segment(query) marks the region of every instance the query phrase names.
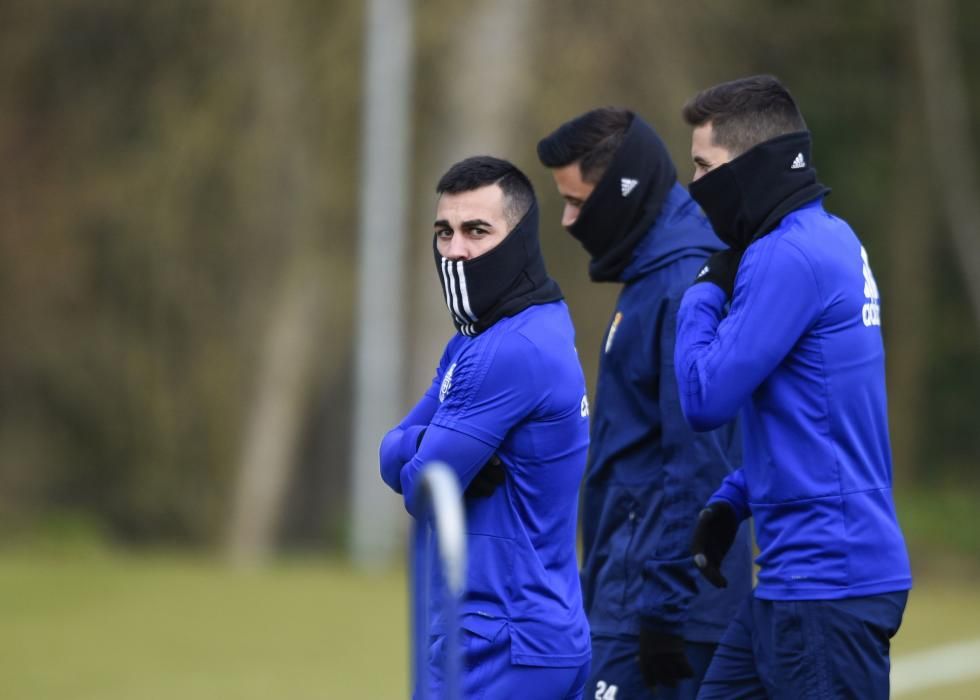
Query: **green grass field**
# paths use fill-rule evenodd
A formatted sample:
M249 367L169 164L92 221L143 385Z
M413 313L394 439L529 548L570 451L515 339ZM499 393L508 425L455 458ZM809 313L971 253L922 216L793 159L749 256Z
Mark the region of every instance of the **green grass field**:
M237 573L215 562L176 558L125 558L110 556L75 558L1 555L0 560L0 698L21 700L46 699L99 700L325 698L403 698L407 684L407 630L404 582L402 575L356 576L342 566L323 563L283 564L262 572Z
M0 553L0 698L16 700L168 700L360 698L375 700L407 697L407 633L405 579L400 572L372 575L355 574L345 564L325 561L284 562L261 572L238 573L215 561L160 555L141 557L95 552L87 555L17 551ZM942 583L939 578L919 579L911 599L904 626L894 644L894 656L950 641L980 637L980 589L963 584ZM906 698L959 699L980 697L980 681L960 686L938 687Z

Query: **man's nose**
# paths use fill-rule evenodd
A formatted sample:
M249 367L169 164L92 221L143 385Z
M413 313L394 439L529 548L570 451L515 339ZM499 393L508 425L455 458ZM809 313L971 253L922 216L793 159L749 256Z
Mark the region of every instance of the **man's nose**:
M468 247L464 238L458 235L454 235L450 238L446 258L454 261L467 260L470 258Z
M565 203L562 214L561 225L566 229L573 225L577 219L579 212L579 207Z

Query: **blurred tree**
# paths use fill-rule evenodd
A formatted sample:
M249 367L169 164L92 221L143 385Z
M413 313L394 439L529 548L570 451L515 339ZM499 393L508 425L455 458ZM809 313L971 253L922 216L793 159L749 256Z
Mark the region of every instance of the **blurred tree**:
M417 209L413 220L418 222L410 237L409 255L415 261L413 327L408 399L412 404L427 389L446 343L454 331L439 287L432 249L432 224L436 200L435 185L442 173L455 162L472 155L489 154L512 160L522 169L534 154L518 147L520 116L528 109L533 89L528 68L540 0L480 0L470 3L425 3L418 6L418 23L422 30L419 50L420 104L426 105L421 125L418 166L414 169Z
M92 514L122 539L218 542L227 532L245 463L279 464L279 484L259 489L268 507L262 538L341 542L346 518L355 261L362 4L351 0L268 3L225 0L132 3L119 0L0 2L0 472L0 518L8 524L64 509ZM971 36L980 19L977 3L733 0L683 4L555 0L464 4L435 0L416 4L419 54L412 182L416 212L392 229L414 229L409 348L413 396L430 380L435 356L452 330L439 298L428 244L435 178L456 158L491 150L513 160L533 178L541 197L543 242L550 269L567 294L589 380L616 289L589 284L584 253L558 226L558 197L533 151L537 140L564 120L598 104L633 107L664 134L683 181L689 177L689 134L677 111L702 86L754 72L772 72L785 80L801 103L815 138L815 159L821 178L835 189L827 206L851 222L869 250L883 295L895 461L902 480L977 483L976 403L980 392L980 335L976 307L976 129L980 120L980 44ZM279 350L290 337L298 339L295 356ZM258 441L281 418L278 439Z
M254 184L257 196L249 206L262 226L277 231L284 260L279 267L265 326L258 334L261 351L243 441L229 527L230 554L240 563L252 563L268 555L275 541L303 422L303 412L310 400L315 350L324 330L317 306L325 291L320 269L311 261L320 227L317 192L319 164L315 161L314 128L304 99L306 72L292 40L298 20L294 6L276 3L228 2L225 8L231 20L241 22L240 35L251 38L249 52L241 58L255 90L255 113L247 137L258 151Z
M886 220L892 241L877 259L876 269L884 265L893 281L888 288L888 304L885 309L883 321L888 332L887 363L891 435L896 477L900 480L913 479L920 469L923 431L921 408L926 392L929 344L923 329L929 326L929 309L933 302L931 277L934 249L930 226L934 213L929 195L929 173L918 165L924 148L920 111L913 109L901 110L894 122L892 140L895 166L891 178L894 184L890 199L895 203Z
M230 265L255 239L231 248L227 239L209 240L206 233L235 209L229 174L215 166L231 143L215 126L234 119L235 101L213 71L215 54L228 48L219 23L207 7L188 2L143 9L111 3L59 2L40 8L26 4L7 6L0 26L17 59L5 69L3 149L20 155L5 169L3 250L5 290L5 358L13 379L3 398L4 412L21 416L15 434L42 446L31 453L38 462L25 465L22 452L4 452L3 468L31 472L43 500L15 502L18 511L45 503L98 511L122 534L185 537L211 528L220 505L220 491L193 488L201 465L208 465L219 481L234 447L235 397L223 392L237 380L235 337L246 317L228 304L250 280L244 265ZM196 41L197 32L210 30L210 42Z
M23 3L1 7L4 53L4 122L0 142L18 166L4 168L2 259L5 297L0 303L5 332L0 348L7 376L1 401L6 416L0 436L0 472L19 488L3 501L5 513L53 506L95 512L122 538L213 540L223 529L235 465L253 391L252 375L263 344L257 342L277 294L268 292L296 266L295 240L313 240L304 253L331 294L313 293L319 327L349 323L348 227L353 215L345 209L352 187L345 178L324 177L323 161L354 161L341 130L320 128L324 113L354 115L343 100L331 102L325 93L308 100L310 77L319 73L324 91L352 95L358 84L340 69L323 80L324 65L341 58L349 39L322 46L322 23L312 32L306 22L324 8L313 2L292 23L288 43L303 37L304 61L297 61L301 94L278 119L263 87L277 81L248 61L265 30L260 17L247 24L248 6L180 2L154 8L114 2L59 2L39 8ZM318 18L341 37L357 16L356 7L346 4ZM342 371L349 350L335 342L320 352L325 379ZM290 130L299 122L306 128L295 137Z
M941 184L940 191L946 222L952 237L977 324L980 324L980 204L977 199L980 189L974 158L963 156L975 153L967 99L966 82L952 25L952 13L949 0L915 0L913 4L916 33L915 37L921 68L920 84L928 128L927 139L933 162L935 180Z

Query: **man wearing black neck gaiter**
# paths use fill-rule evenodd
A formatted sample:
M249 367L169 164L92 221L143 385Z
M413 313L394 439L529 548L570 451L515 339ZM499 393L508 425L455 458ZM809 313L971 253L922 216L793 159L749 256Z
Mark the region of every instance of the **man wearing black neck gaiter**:
M718 640L751 584L750 544L746 527L724 569L733 584L724 592L701 584L688 550L697 512L724 477L740 464L740 451L734 423L707 434L695 434L682 419L672 365L676 312L683 292L708 255L723 247L678 180L665 145L646 122L628 110L600 107L567 122L538 144L539 159L551 172L565 203L561 222L591 257L588 269L591 280L622 285L600 353L589 456L584 487L582 582L593 642L593 661L585 696L645 700L693 700Z
M525 175L508 161L481 155L454 164L439 181L432 245L442 295L457 332L446 346L430 388L400 424L386 434L381 445L381 476L414 517L424 517L418 499L420 471L433 462L445 462L456 474L465 493L467 572L459 622L442 618L439 605L431 606L427 697L447 697L446 658L461 650L447 648L447 623L462 626L462 698L535 698L555 700L581 696L590 660L588 625L583 608L575 549L578 493L588 446L588 403L570 315L557 284L547 275L538 240L538 211L533 187ZM438 566L433 566L433 601L444 595ZM494 479L481 478L489 470Z
M908 557L893 503L879 293L866 250L848 225L822 208L828 189L819 183L811 163L811 137L792 96L773 76L756 76L711 87L695 96L684 108L684 117L691 126L694 179L689 189L729 248L710 257L683 298L678 317L675 367L684 415L695 430L708 430L742 413L744 466L726 479L699 515L692 544L693 561L709 583L727 585L720 569L739 523L752 516L760 554L758 583L728 628L703 682L699 698L768 697L775 700L840 698L885 699L889 697L889 641L900 625L911 581Z

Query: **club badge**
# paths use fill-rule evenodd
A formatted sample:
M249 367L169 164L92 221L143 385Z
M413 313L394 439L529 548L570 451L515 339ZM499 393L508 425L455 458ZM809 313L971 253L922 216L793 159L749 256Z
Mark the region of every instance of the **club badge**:
M607 337L604 352L608 353L611 349L618 326L621 321L623 316L622 312L617 311L610 326Z

